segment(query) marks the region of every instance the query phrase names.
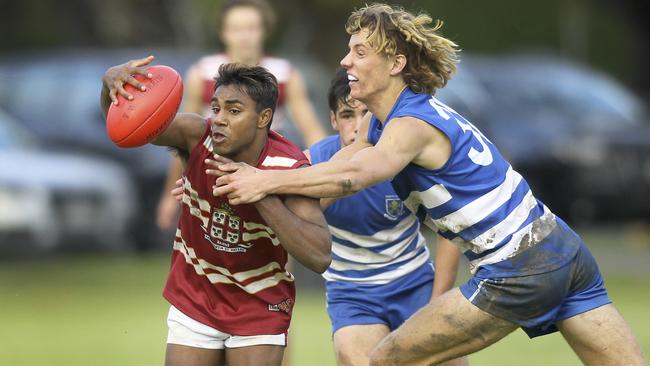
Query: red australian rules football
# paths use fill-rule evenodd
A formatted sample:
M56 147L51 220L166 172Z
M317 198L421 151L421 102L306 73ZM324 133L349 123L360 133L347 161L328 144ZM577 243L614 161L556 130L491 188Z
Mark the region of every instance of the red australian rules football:
M180 76L173 68L162 65L156 65L146 68L154 77L148 78L141 75L134 75L135 78L146 86L146 90L142 91L128 84L124 85L125 90L133 95L133 99L129 100L118 94L118 104L110 106L107 115L107 131L110 138L116 145L124 148L142 146L152 141L166 129L177 113L182 99L183 89L182 80Z

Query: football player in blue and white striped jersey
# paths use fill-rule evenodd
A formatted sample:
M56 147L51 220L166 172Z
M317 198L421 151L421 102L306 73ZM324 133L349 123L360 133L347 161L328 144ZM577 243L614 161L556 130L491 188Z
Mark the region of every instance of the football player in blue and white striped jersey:
M354 143L340 151L327 162L292 171L261 171L245 165L216 160L212 174L219 175L213 194L227 194L231 204L254 202L270 194L297 194L321 198L346 196L388 179L406 207L462 250L470 262L473 276L467 283L434 299L383 340L371 355L370 365L423 365L435 364L475 352L492 344L520 327L532 338L559 330L581 360L587 365L646 365L640 347L627 323L611 303L596 262L581 238L534 196L526 182L500 154L496 147L471 123L433 96L437 89L444 87L455 71L458 60L456 44L438 34L440 23L432 26L432 18L425 14L414 15L401 9L381 4L372 4L353 12L345 27L350 36L348 53L340 62L348 74L351 97L366 104L372 116L364 122Z
M332 263L322 276L326 279L327 309L332 325L334 348L338 365L363 366L368 365L370 353L384 337L397 328L408 318L431 300L453 287L456 275L460 253L447 239L438 238L436 248L436 269L434 286L434 269L424 236L420 233L420 223L416 216L406 209L388 181L384 181L347 197L336 200L320 200L332 235ZM350 98L347 72L340 68L332 81L328 95L331 125L338 133L313 144L305 153L314 165L327 161L340 149L353 143L360 124L368 110L365 104ZM456 360L445 365L464 365L465 360Z

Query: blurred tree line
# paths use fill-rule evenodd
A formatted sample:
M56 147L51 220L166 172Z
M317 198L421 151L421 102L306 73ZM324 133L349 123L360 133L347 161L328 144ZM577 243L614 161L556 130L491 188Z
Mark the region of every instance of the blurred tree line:
M650 94L650 70L644 65L650 54L650 25L648 0L558 0L536 1L504 0L494 1L443 0L408 1L395 0L388 3L404 5L409 10L423 10L445 22L443 33L461 45L466 52L487 54L520 51L548 51L584 62L610 73L646 95ZM149 48L163 46L212 50L219 48L214 25L215 13L220 0L62 0L0 0L0 51L5 54L21 50L91 47L138 47ZM346 50L347 38L343 26L351 10L363 5L366 1L348 0L270 0L277 13L278 25L269 42L270 49L284 55L309 55L334 68Z

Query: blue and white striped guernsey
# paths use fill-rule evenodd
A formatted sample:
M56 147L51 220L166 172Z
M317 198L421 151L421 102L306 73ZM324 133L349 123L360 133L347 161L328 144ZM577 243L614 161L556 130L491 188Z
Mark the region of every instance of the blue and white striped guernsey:
M332 263L322 276L328 281L344 281L363 284L385 284L425 266L431 266L430 255L424 238L420 232L420 224L417 218L404 208L402 201L398 198L389 182L383 182L352 195L338 200L324 211L332 236ZM312 164L317 164L328 160L341 148L340 137L336 135L325 138L310 147L310 156Z
M417 118L433 126L447 135L451 143L451 156L445 165L437 170L429 170L411 163L392 180L393 187L408 209L415 213L425 224L453 242L461 249L469 260L472 274L480 267L501 262L548 237L556 226L556 216L534 197L527 183L500 154L495 146L474 126L464 118L431 95L416 93L407 87L401 94L387 117L388 124L395 118L408 116ZM372 144L377 144L384 127L373 115L367 136ZM509 265L510 275L525 273L527 269ZM566 261L560 256L549 256L548 261Z

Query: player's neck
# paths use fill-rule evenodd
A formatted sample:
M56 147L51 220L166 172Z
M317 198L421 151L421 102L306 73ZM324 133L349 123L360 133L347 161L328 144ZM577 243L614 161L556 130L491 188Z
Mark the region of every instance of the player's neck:
M388 115L402 92L407 86L401 79L390 84L389 87L363 101L367 105L368 109L382 124L386 122Z
M227 157L234 161L239 162L243 162L251 166L255 167L259 160L260 156L266 145L268 137L268 133L258 133L252 143L250 144L244 149L237 153L232 156Z

